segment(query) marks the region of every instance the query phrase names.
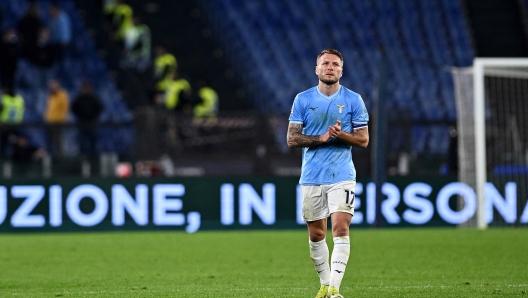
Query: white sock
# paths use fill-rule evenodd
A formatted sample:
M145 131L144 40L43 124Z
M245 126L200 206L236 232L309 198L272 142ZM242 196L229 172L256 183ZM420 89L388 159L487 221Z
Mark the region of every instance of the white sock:
M349 257L350 253L350 243L349 236L342 236L333 238L334 246L332 253L331 260L331 267L330 286L332 286L339 290L341 282L343 278Z
M310 256L313 262L316 271L319 276L321 285L329 285L330 279L330 267L328 262L329 256L329 251L328 246L325 239L318 242L313 242L309 239L310 252Z

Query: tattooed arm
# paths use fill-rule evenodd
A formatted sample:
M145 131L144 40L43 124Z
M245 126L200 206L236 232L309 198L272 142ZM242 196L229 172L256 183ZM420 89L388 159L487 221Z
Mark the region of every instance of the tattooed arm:
M354 129L353 133L348 133L341 130L341 121L337 120L336 124L330 127L329 128L329 132L341 141L350 145L362 148L366 148L369 142L369 137L368 126L366 126Z
M300 124L290 123L288 127L287 140L288 147L292 148L295 147L307 147L316 146L328 142L331 138L336 136L338 133L332 133L329 128L329 131L322 135L315 135L311 136L302 134L303 126Z

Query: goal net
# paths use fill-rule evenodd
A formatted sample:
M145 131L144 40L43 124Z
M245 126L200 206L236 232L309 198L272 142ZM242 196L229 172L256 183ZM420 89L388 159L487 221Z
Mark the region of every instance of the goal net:
M457 111L458 155L458 179L475 190L477 205L474 216L461 226L484 228L489 224L498 225L516 225L528 222L528 212L523 212L528 196L528 58L476 58L472 67L466 68L456 68L452 70L454 82ZM465 201L459 198L457 207L463 210Z

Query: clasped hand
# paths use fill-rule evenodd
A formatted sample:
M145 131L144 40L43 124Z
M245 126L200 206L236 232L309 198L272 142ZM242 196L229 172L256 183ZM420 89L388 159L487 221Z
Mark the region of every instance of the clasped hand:
M328 131L325 134L321 135L321 141L325 142L325 143L330 141L332 138L336 138L339 134L341 131L341 121L339 120L337 120L335 124L331 126L328 127Z

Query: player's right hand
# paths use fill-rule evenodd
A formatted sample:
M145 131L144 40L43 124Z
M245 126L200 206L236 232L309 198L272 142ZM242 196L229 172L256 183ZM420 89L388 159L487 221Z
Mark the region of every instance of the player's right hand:
M323 142L321 143L326 143L330 141L333 137L332 138L330 131L330 127L329 130L324 134L319 136L319 141Z

